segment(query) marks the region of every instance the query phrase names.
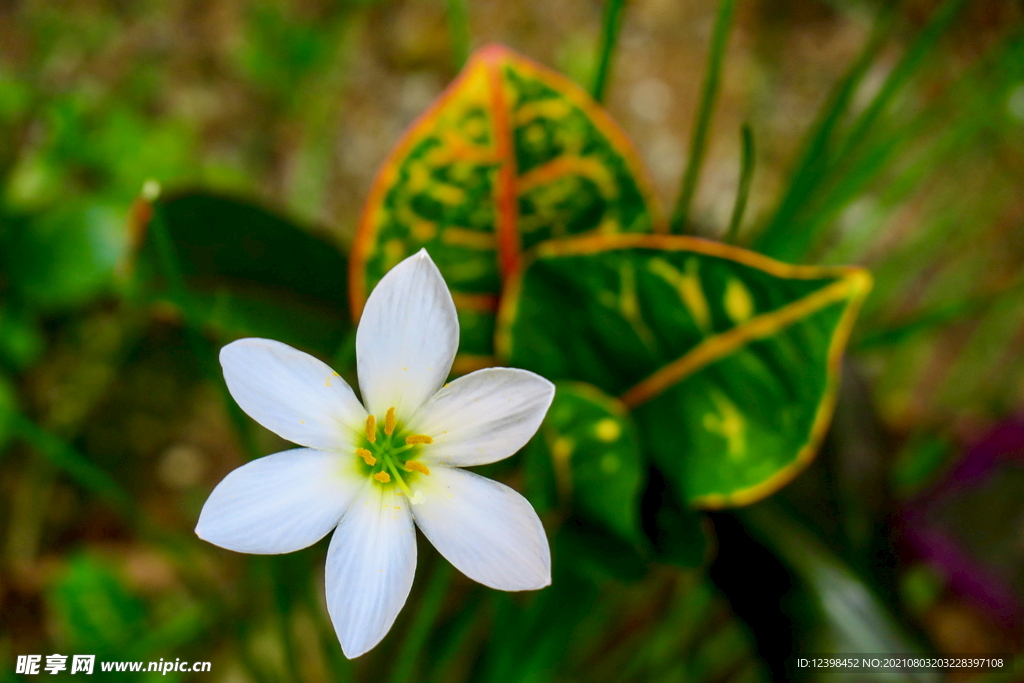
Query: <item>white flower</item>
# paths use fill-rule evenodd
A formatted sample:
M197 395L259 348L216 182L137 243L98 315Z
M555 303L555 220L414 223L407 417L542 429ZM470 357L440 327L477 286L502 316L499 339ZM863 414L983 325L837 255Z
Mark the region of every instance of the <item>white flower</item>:
M444 385L456 352L459 332L454 304L441 275L424 249L391 269L368 298L356 335L357 369L363 405L345 381L321 361L281 343L262 339L242 339L223 347L220 356L228 388L242 409L261 425L303 447L260 458L233 471L214 489L201 512L195 533L206 541L239 552L273 554L292 552L311 545L335 528L326 560L326 592L329 612L346 656L352 659L373 648L387 633L409 594L416 565L415 523L445 558L467 576L492 588L511 591L538 589L550 584L550 550L540 519L527 501L511 488L460 468L503 460L520 449L537 430L554 396L554 385L538 375L518 369L494 368L477 371Z

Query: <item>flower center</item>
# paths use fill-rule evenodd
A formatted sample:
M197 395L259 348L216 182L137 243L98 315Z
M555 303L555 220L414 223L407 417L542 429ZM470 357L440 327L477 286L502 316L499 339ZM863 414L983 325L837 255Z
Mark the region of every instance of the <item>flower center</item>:
M426 464L416 460L423 446L433 443L432 436L410 433L398 426L395 414L395 408L391 407L387 411L382 428L378 425L376 416L370 414L366 421L363 443L354 453L362 459L369 475L376 481L383 485L394 483L411 499L416 500L406 481L419 475L430 476L430 471Z

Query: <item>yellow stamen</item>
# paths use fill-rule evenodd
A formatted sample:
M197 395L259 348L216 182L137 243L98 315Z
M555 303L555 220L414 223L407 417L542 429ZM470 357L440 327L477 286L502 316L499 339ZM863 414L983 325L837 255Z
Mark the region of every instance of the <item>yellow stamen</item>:
M376 439L376 417L372 414L367 417L365 431L367 440L371 443L375 443Z
M381 471L373 475L374 479L382 483L388 483L391 479L390 475L387 472Z
M384 431L385 435L390 436L392 435L396 425L395 408L391 406L386 413Z
M428 467L421 462L413 460L405 461L405 467L407 470L419 472L425 475L430 475L430 471Z
M406 440L406 444L412 445L419 444L433 444L433 438L427 435L421 435L415 434L407 437Z
M357 448L355 452L360 457L364 460L367 465L372 466L376 463L376 459L369 450L361 448Z

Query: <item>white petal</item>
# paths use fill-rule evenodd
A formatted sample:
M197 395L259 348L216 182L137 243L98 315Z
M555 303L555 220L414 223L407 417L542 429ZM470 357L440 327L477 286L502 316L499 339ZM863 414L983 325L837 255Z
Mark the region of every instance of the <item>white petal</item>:
M408 427L412 432L432 436L434 443L424 448L421 457L424 461L462 467L491 463L508 457L523 447L538 429L553 399L555 388L551 382L531 372L508 368L489 368L477 371L455 380L439 391L409 420Z
M348 450L353 448L352 434L364 427L367 415L349 385L328 366L317 359L282 343L267 339L249 338L236 341L222 348L220 358L229 391L242 409L257 422L285 439L301 445L324 450Z
M459 330L454 303L439 271L424 249L400 263L387 273L369 296L358 326L356 341L358 379L367 410L381 418L390 407L395 407L399 418L409 416L443 384L449 372L458 346Z
M467 471L439 466L432 469L430 476L418 476L412 488L423 493L421 502L411 507L417 525L440 553L469 578L495 589L511 591L539 589L550 584L550 550L543 527L536 513L526 499L507 486Z
M387 634L408 596L414 577L416 562L415 532L407 498L396 494L396 487L383 487L369 480L340 523L330 543L326 564L326 592L329 612L346 657L355 658L371 649Z
M232 471L217 485L204 505L195 531L199 537L213 544L238 552L272 554L292 552L311 545L321 539L336 526L366 479L358 475L355 456L310 449L295 449L256 459Z

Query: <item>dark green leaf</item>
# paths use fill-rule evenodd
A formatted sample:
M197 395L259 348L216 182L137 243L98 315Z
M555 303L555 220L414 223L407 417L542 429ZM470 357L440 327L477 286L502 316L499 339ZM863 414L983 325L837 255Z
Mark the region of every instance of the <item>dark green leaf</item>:
M336 352L349 328L346 280L347 263L338 247L261 208L231 199L201 194L184 194L159 201L154 207L163 223L192 306L200 321L228 336L265 336L329 356ZM164 274L157 263L152 231L147 232L141 267L151 273Z
M587 519L572 517L563 524L553 542L557 546L555 562L561 561L576 575L592 581L601 582L609 580L626 581L636 581L642 579L648 570L648 562L635 544L631 544L607 532L603 526L598 526Z

